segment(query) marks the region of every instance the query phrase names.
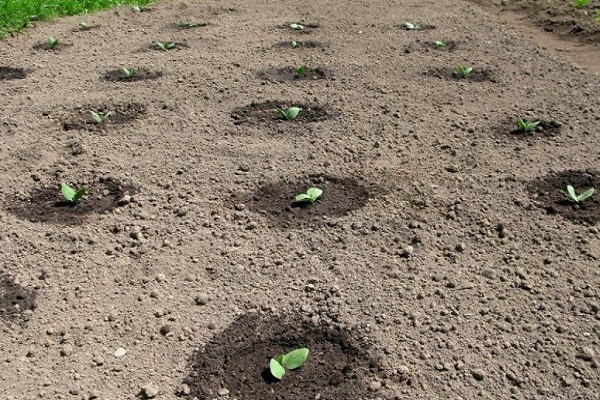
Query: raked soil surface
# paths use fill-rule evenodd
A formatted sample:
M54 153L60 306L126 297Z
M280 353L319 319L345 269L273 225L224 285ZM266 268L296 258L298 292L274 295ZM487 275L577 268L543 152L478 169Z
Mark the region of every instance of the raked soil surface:
M161 1L142 13L128 7L41 24L0 44L0 200L0 400L66 399L341 400L382 399L599 399L600 388L600 192L578 205L569 199L565 187L571 183L579 193L593 186L600 191L600 76L506 21L498 10L480 9L477 2L451 1L270 1L260 2ZM299 347L311 349L307 364L276 382L267 371L270 358ZM89 189L77 205L61 200L60 183ZM325 192L313 205L294 204L294 196L315 185ZM542 122L532 134L517 132L516 117ZM275 107L302 107L295 120L278 120ZM458 64L475 68L468 78L458 78L453 71ZM594 35L584 38L560 37L598 49ZM90 112L111 113L103 124L93 123ZM139 69L139 75L129 81L121 73L123 67ZM171 50L156 49L155 41L176 43ZM427 29L406 31L402 23L411 22ZM297 65L307 65L307 77L295 76ZM56 49L45 46L49 35L59 39ZM296 21L306 28L298 32L288 27ZM90 30L78 30L81 20L90 24Z

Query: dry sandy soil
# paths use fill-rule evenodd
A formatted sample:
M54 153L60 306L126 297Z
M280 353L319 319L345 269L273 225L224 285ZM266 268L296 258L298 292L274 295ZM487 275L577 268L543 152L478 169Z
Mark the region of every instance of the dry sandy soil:
M598 399L600 350L600 192L578 206L564 191L569 183L580 192L592 186L600 189L599 62L588 69L538 38L586 43L586 61L598 56L598 37L551 36L541 28L533 35L510 23L501 7L519 5L505 12L527 12L542 2L522 1L480 9L476 1L279 2L160 2L140 14L127 7L43 24L0 44L2 109L0 159L0 400L59 399L354 400L371 399ZM266 369L272 356L304 345L312 350L305 366L275 383ZM90 191L76 206L60 200L61 181ZM312 186L323 188L325 194L313 205L298 208L292 197ZM543 121L535 132L523 135L514 129L517 117ZM274 107L301 106L300 116L291 122L277 119ZM122 67L140 67L141 74L130 82L119 75ZM104 125L91 122L90 110L113 113ZM457 65L473 66L473 75L460 80L452 72ZM59 47L49 51L43 43L50 34L59 38ZM295 77L294 66L309 66L309 78ZM177 43L170 51L155 49L156 40ZM575 23L590 15L564 12ZM406 20L429 29L404 30ZM291 22L304 23L304 31L290 30ZM77 30L82 19L93 28ZM435 40L446 40L446 46L437 50ZM305 45L292 48L293 39Z

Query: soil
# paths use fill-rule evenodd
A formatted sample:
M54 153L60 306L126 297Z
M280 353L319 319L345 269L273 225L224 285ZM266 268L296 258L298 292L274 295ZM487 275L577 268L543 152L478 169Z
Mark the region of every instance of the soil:
M597 37L584 12L572 12L553 1L561 16L591 34L550 32L519 20L538 10L551 10L545 1L505 1L506 12L477 1L353 2L219 2L177 0L152 4L152 12L136 13L129 7L42 23L0 43L1 66L28 71L22 79L0 79L4 116L0 123L0 349L0 399L201 399L220 400L476 399L598 399L600 343L600 192L578 205L569 198L565 186L572 185L579 194L593 186L600 191L600 105ZM303 346L311 349L307 364L274 382L266 371L270 357ZM265 80L256 73L274 68L288 71L298 65L328 70L326 79ZM129 84L100 79L118 66L140 66L163 77ZM493 73L483 80L456 80L451 74L458 64ZM76 205L61 203L61 182L90 191ZM57 52L31 50L51 35L73 46ZM313 186L324 190L317 202L299 207L293 197ZM543 121L539 129L525 136L514 132L517 117ZM148 51L154 40L172 40L188 45L183 51ZM274 108L302 107L296 120L279 119ZM91 122L90 109L114 114L101 127ZM436 29L407 32L404 21L423 21ZM288 21L318 22L318 27L293 32ZM429 47L437 40L458 43L451 51ZM185 20L206 22L197 29L178 29ZM291 47L291 41L309 39L320 46ZM75 31L83 19L95 28L89 32Z
M6 67L2 66L1 68L0 66L0 80L8 80L23 79L27 77L28 71L27 71L22 68L18 68Z
M103 77L104 80L115 82L135 82L139 81L156 79L162 76L162 72L156 72L150 71L144 68L134 68L138 71L135 75L131 76L127 76L122 68L118 68L106 72Z

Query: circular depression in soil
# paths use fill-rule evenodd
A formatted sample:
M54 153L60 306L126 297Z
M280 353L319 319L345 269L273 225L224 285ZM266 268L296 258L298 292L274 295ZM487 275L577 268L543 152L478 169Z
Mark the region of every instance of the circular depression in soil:
M134 68L137 72L133 75L129 77L127 75L122 69L118 68L113 70L107 71L103 76L103 80L113 82L133 82L156 79L162 76L162 72L156 71L151 71L144 68Z
M10 67L0 66L0 81L3 80L9 80L24 79L28 75L28 71L22 68L14 68Z
M36 308L36 293L32 290L26 289L7 275L0 275L0 320L7 324L16 323L23 324L28 321L30 313L26 313L25 310L32 311Z
M237 108L231 113L231 117L236 125L242 124L261 125L268 125L285 124L290 125L323 121L330 118L334 113L327 108L329 107L312 104L308 104L286 100L269 100L269 101L257 103L253 102L246 106ZM287 109L291 107L299 107L301 110L297 117L292 120L284 120L276 112L276 108Z
M100 131L112 126L124 125L132 122L137 119L141 118L146 112L146 108L143 104L137 103L115 103L113 104L104 103L100 104L91 104L75 108L71 113L70 117L63 120L63 130L67 131L72 130L77 130ZM94 121L91 115L92 110L101 115L105 115L110 112L110 116L104 122L100 123Z
M477 68L473 67L473 71L469 75L462 77L457 73L456 69L440 68L435 69L431 69L425 72L425 75L436 78L441 79L445 79L454 81L475 82L497 82L495 74L492 70L485 68Z
M282 67L278 68L270 68L262 70L257 73L258 77L267 81L280 83L287 82L299 82L320 80L327 79L331 79L332 77L331 73L325 68L319 67L311 68L307 67L305 72L303 75L299 75L294 67Z
M557 214L568 220L575 222L591 224L596 224L600 219L600 177L600 172L591 170L584 171L576 170L568 170L564 171L552 173L534 180L530 182L527 188L530 193L534 196L535 202L538 206L544 209L550 214ZM595 193L585 201L577 203L570 198L567 192L567 185L573 186L577 194L580 194L592 187L596 189Z
M374 398L375 394L368 390L367 382L372 380L379 367L367 354L369 346L366 340L325 322L314 324L298 316L274 316L255 314L247 314L238 318L222 332L209 341L206 346L190 358L190 373L185 380L191 391L186 397L207 400L216 399L220 390L226 389L232 398L240 400L296 400L319 399L337 400ZM275 356L302 347L307 347L310 351L307 361L301 368L287 372L279 382L272 378L268 369L270 359Z
M342 178L326 176L312 176L304 179L284 180L260 186L253 194L231 199L234 205L245 204L250 210L265 216L284 227L292 227L308 223L316 223L323 220L327 217L337 217L345 215L352 211L360 209L365 205L372 196L374 188L365 185L353 178ZM323 194L312 204L295 202L295 196L300 193L304 193L309 187L316 187L323 190Z
M516 124L517 117L513 120L506 120L497 128L493 131L505 137L510 137L519 140L525 140L532 141L538 139L555 137L560 134L562 127L562 123L552 120L545 120L533 118L525 118L529 122L540 122L536 129L530 132L523 132Z
M111 211L117 207L126 194L132 195L137 191L133 185L125 185L111 178L101 178L89 183L83 182L71 186L76 188L85 187L88 193L78 202L74 204L64 199L60 192L60 184L33 189L28 199L15 199L8 205L7 210L20 218L34 222L52 223L66 225L74 225L83 223L89 214L101 214Z

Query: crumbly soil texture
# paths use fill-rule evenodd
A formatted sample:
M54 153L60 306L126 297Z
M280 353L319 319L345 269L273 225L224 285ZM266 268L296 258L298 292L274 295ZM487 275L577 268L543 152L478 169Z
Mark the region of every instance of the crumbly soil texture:
M178 0L153 2L151 12L136 12L129 6L41 23L0 43L2 110L0 143L0 400L58 399L266 400L535 399L592 400L600 394L600 129L596 24L592 17L597 0L574 12L572 2L536 0L466 1L455 0L342 2L267 0L263 2ZM310 348L307 363L276 381L268 372L270 358L300 347ZM61 183L88 190L80 200L71 204L61 196ZM70 47L57 51L32 50L52 36ZM294 198L312 187L324 191L314 203L298 203ZM532 133L517 132L517 118L541 122ZM594 186L596 194L578 203L566 191L570 184L579 195ZM436 28L410 32L401 26L406 21L426 23ZM302 108L296 119L283 120L275 109ZM132 83L122 79L122 66L142 71ZM453 73L458 66L474 67L468 79L456 78ZM173 50L155 52L155 41L178 42ZM91 111L110 115L101 125L92 120ZM310 69L307 79L294 76L299 64ZM78 30L82 21L95 28L89 32ZM289 29L292 22L301 22L305 30Z

